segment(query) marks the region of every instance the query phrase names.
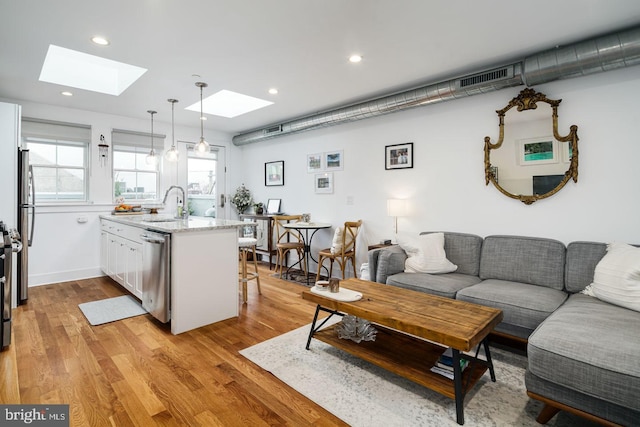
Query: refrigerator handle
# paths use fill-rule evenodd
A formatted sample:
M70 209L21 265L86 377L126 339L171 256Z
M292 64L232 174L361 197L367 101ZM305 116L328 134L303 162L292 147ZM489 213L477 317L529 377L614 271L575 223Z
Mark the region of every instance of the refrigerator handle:
M28 239L28 246L32 246L33 236L34 236L35 216L35 183L33 171L33 166L29 164L29 178L31 195L31 199L30 203L32 212L31 219L31 224L30 231Z

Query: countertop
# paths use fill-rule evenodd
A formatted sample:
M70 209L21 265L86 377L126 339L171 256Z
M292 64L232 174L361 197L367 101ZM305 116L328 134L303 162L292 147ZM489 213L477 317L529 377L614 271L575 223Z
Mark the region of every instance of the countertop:
M166 233L176 233L211 230L234 228L238 228L242 226L253 225L256 223L205 217L190 217L186 220L173 218L171 215L155 214L143 214L141 215L100 215L100 218L116 222L127 225L143 228L148 230Z

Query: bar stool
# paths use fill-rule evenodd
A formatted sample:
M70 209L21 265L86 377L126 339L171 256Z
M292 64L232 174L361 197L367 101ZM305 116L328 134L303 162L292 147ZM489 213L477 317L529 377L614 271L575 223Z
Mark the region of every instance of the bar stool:
M259 273L258 272L256 249L257 239L249 237L238 237L238 243L240 254L240 258L241 268L239 281L242 285L242 291L243 303L247 303L247 282L255 279L257 284L258 293L261 294ZM254 266L254 272L249 272L247 268L247 258L249 253L251 252Z

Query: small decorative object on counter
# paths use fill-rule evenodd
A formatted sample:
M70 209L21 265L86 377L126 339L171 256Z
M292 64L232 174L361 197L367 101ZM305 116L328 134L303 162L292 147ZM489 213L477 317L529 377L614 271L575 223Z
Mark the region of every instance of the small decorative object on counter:
M329 291L332 293L338 293L340 290L340 283L339 279L335 278L330 278L329 281Z
M308 213L303 213L302 216L302 222L309 223L310 223L311 219L310 214Z
M255 213L258 215L262 215L264 212L264 204L261 202L259 202L254 205Z
M239 214L243 214L253 203L252 197L250 191L242 184L236 191L236 192L231 199L231 203L235 206Z
M345 315L340 323L336 324L336 329L339 339L349 339L357 343L364 341L375 341L377 332L377 330L373 327L369 321L352 315Z
M328 291L329 289L329 281L319 280L321 281L317 281L315 285L316 289L320 291Z

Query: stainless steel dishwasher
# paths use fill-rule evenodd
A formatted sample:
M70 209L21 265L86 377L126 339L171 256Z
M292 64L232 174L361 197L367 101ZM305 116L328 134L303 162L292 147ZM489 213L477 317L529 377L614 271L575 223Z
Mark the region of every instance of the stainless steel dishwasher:
M153 232L147 230L140 236L143 242L143 261L142 284L142 307L161 322L165 323L170 320L170 303L171 275L170 269L171 235L162 233Z

